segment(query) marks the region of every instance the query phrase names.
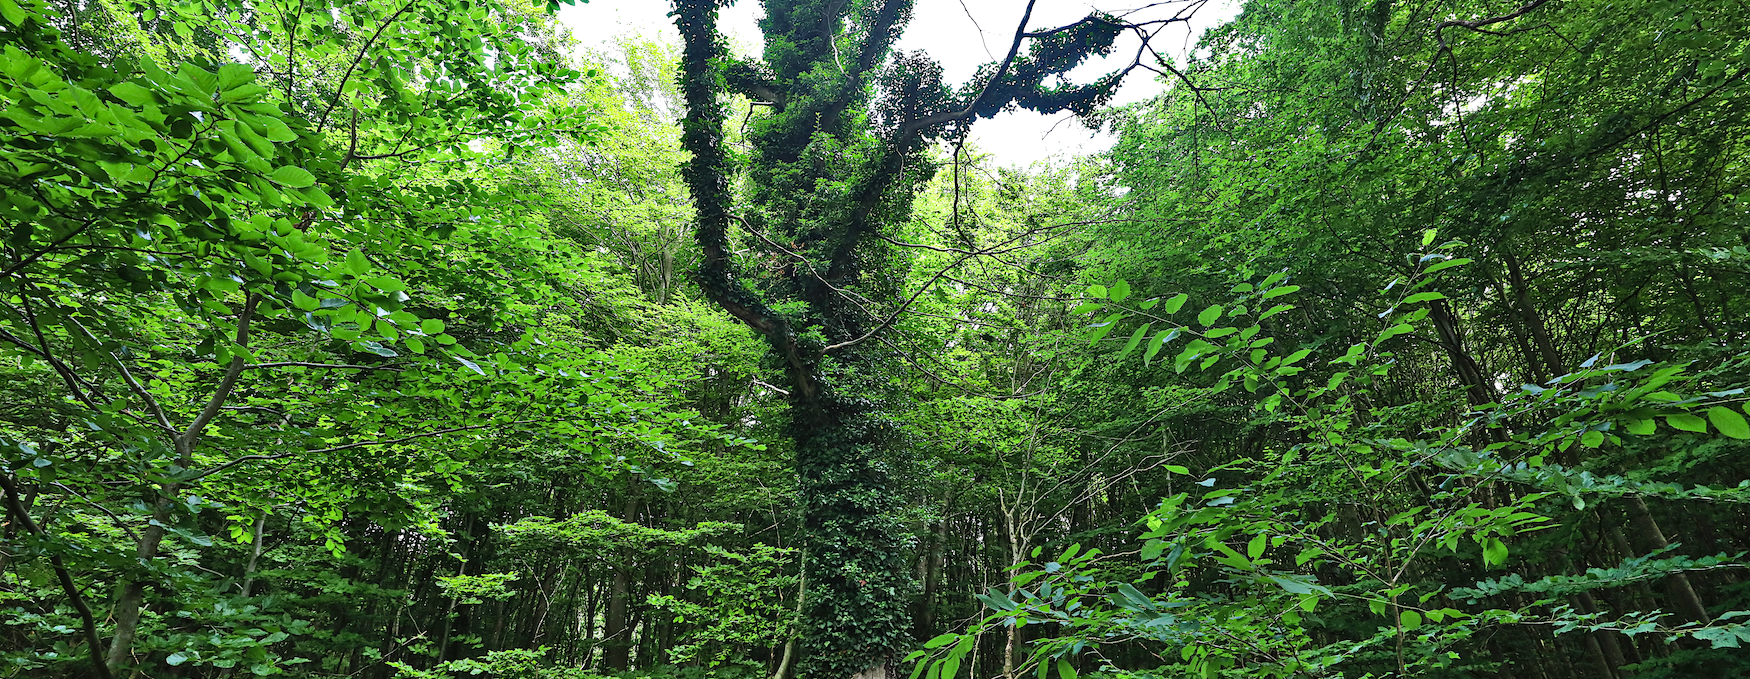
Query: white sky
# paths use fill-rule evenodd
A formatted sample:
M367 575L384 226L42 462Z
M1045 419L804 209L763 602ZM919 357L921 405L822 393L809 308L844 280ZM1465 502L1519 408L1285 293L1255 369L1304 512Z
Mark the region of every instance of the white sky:
M951 86L964 82L983 64L1001 59L1026 5L1025 0L918 0L912 21L897 47L903 51L924 50L940 63ZM1095 135L1066 115L1049 116L1018 110L980 121L973 126L972 143L1006 165L1027 165L1059 154L1100 152L1113 142L1107 135ZM670 4L664 0L597 0L562 7L559 17L585 46L599 46L616 36L637 34L678 42L678 35L666 15ZM1178 62L1204 30L1229 20L1240 10L1240 0L1207 0L1188 23L1173 24L1154 41L1160 53L1175 55ZM1152 4L1149 0L1038 0L1029 24L1030 31L1072 23L1095 9L1122 15L1128 10ZM764 13L757 0L741 0L721 14L720 24L739 53L756 53L760 45L757 21ZM1161 92L1165 86L1150 72L1139 69L1132 72L1112 103L1121 104L1144 100ZM1106 60L1090 62L1071 74L1080 83L1129 63L1137 46L1135 38L1120 39L1118 50ZM1131 20L1164 19L1186 7L1182 0L1136 13Z

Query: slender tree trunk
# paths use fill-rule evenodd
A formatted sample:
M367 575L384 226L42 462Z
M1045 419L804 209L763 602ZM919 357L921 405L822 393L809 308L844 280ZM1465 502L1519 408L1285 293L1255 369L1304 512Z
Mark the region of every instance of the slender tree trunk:
M112 613L115 624L115 630L106 659L106 664L112 673L123 667L130 661L141 615L147 582L142 579L128 578L123 586ZM171 498L180 490L180 483L164 484L155 500L153 519L142 531L136 544L136 558L142 568L151 561L156 558L168 525L174 522Z
M920 638L933 637L938 633L936 627L936 609L935 604L945 565L945 548L948 536L948 519L945 514L935 525L930 545L925 556L925 576L923 580L924 585L918 613L916 617Z
M106 665L112 674L132 659L132 651L141 617L147 581L127 576L111 616L115 621L115 630L106 659ZM194 468L193 454L205 426L215 417L226 400L245 364L241 354L232 358L218 387L203 409L182 433L171 437L180 464L185 468ZM174 515L177 496L184 484L172 482L163 485L152 499L154 520L142 532L136 544L136 556L142 568L157 557L167 527L175 523ZM244 305L239 315L234 341L240 348L248 345L251 321L260 298L255 293L246 293Z
M241 590L241 596L245 598L251 596L259 559L263 551L265 527L267 520L267 513L265 509L256 523L254 532L251 556L245 567L245 578Z
M1556 349L1544 320L1531 299L1528 284L1519 261L1511 249L1503 249L1503 258L1508 268L1517 314L1521 322L1530 334L1548 377L1566 373L1566 363Z
M1665 577L1666 591L1676 609L1690 622L1706 623L1712 620L1685 573L1674 573ZM1637 496L1628 496L1627 506L1636 537L1640 540L1647 552L1666 549L1669 544L1643 500Z
M1466 389L1467 398L1473 406L1492 402L1496 399L1493 385L1481 366L1471 355L1466 348L1463 334L1459 328L1457 319L1452 312L1450 306L1443 300L1436 300L1430 304L1431 314L1441 345L1446 351L1460 382Z
M629 600L631 585L632 554L621 554L621 562L614 565L612 582L607 605L605 624L603 664L608 670L629 670L633 629L629 616ZM632 475L622 519L629 523L637 522L638 496L638 480Z

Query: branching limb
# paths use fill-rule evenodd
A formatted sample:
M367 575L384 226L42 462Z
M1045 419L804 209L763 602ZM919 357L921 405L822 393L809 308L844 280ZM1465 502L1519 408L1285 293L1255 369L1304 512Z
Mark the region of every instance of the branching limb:
M246 366L243 354L233 355L230 364L210 400L189 426L176 440L185 466L192 463L192 451L204 427L215 417L230 395L240 374ZM255 292L246 293L244 307L238 318L235 342L238 351L244 351L248 344L251 322L260 298Z
M48 557L65 594L79 616L81 620L94 673L100 679L111 679L112 675L104 660L94 615L60 556L52 554ZM0 489L5 492L8 510L30 532L42 537L47 537L45 532L38 526L19 501L19 493L9 474L0 474Z

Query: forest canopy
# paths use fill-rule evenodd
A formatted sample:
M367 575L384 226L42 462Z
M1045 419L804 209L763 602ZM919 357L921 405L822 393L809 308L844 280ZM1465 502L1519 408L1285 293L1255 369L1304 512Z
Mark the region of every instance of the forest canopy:
M1247 1L1182 55L1164 44L1212 3L1178 0L1042 24L1031 0L984 67L957 83L929 53L897 48L917 8L909 0L762 0L758 45L730 49L718 0L671 0L672 34L581 44L556 17L559 3L524 0L0 0L0 677L291 677L603 679L974 679L1377 677L1580 679L1746 676L1750 618L1750 19L1719 0ZM1015 168L973 140L979 122L1015 110L1064 115L1115 140L1109 149ZM1155 78L1160 96L1113 106L1120 84Z

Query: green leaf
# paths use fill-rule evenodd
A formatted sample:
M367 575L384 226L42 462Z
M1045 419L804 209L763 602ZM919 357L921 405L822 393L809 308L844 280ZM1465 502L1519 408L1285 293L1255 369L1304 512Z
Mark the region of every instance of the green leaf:
M1508 549L1504 543L1498 538L1490 537L1485 542L1483 546L1483 559L1486 566L1495 566L1504 563L1509 553Z
M1166 314L1178 313L1188 300L1188 295L1185 293L1181 293L1164 301L1161 306L1161 310Z
M485 376L484 371L474 362L468 359L459 356L451 355L452 358L460 363L464 366L480 375Z
M135 107L142 107L154 101L154 94L146 88L131 82L122 82L110 87L108 91L123 101ZM0 0L1 3L7 0Z
M1606 437L1603 432L1594 430L1585 432L1581 438L1582 445L1586 447L1595 449L1601 447Z
M276 118L263 117L259 119L265 129L260 132L263 137L272 142L281 142L296 141L297 135L284 122Z
M1058 675L1060 679L1077 679L1077 673L1067 658L1057 660Z
M1117 360L1122 360L1126 357L1139 346L1149 330L1151 325L1150 323L1146 323L1136 329L1126 343L1119 355Z
M1455 258L1434 264L1423 271L1423 275L1429 275L1441 271L1445 269L1464 265L1472 262L1473 260L1466 258Z
M1089 326L1087 335L1090 345L1095 345L1103 339L1117 326L1117 322L1125 316L1123 312L1108 315L1104 320Z
M1148 343L1145 352L1145 363L1149 363L1164 348L1165 344L1176 338L1182 331L1178 328L1173 328L1161 331L1154 336Z
M1373 343L1376 347L1380 344L1396 336L1410 333L1414 330L1412 326L1406 323L1402 323L1386 329L1380 333Z
M1108 299L1113 302L1121 302L1131 294L1132 290L1127 281L1123 280L1119 280L1111 286L1108 292Z
M363 274L371 269L371 264L361 251L355 249L348 252L345 258L345 267L347 271L355 275Z
M1723 435L1737 439L1750 439L1750 425L1743 416L1728 408L1716 406L1711 408L1707 412L1708 419Z
M923 644L923 648L930 649L938 648L957 641L960 637L959 633L945 633L931 639Z
M428 335L436 335L444 332L445 328L445 324L442 320L433 318L421 319L419 324L421 332Z
M9 22L17 26L23 26L28 16L13 0L0 0L0 17L4 17Z
M1656 421L1651 418L1637 418L1627 420L1626 427L1629 432L1636 435L1650 435L1656 432Z
M1305 576L1274 575L1267 578L1291 594L1316 594L1329 597L1332 593L1328 588L1298 579ZM1301 557L1297 557L1297 564L1305 564Z
M374 341L368 340L362 340L355 343L355 348L384 357L394 357L399 356L397 352Z
M1247 548L1247 555L1249 560L1257 560L1264 552L1267 546L1267 536L1264 534L1259 534L1249 541Z
M238 63L227 63L220 67L217 75L219 89L224 90L231 90L253 81L255 75L251 66Z
M1419 628L1423 622L1422 616L1416 611L1405 610L1400 613L1400 624L1403 630L1413 630Z
M1296 292L1301 289L1299 285L1287 285L1270 289L1263 294L1263 299L1271 299Z
M314 185L315 181L314 176L304 169L292 166L282 166L273 171L269 178L278 184L292 188L306 188Z
M1698 416L1687 413L1666 416L1666 423L1679 430L1701 433L1705 433L1707 429L1706 420Z
M1277 314L1296 308L1294 305L1284 304L1278 304L1273 306L1268 310L1258 316L1258 320L1261 321Z
M1205 327L1209 327L1220 318L1224 310L1223 306L1219 305L1213 305L1200 312L1197 318L1200 324Z
M1427 301L1447 299L1444 294L1437 292L1421 292L1409 296L1403 300L1400 304L1405 305L1415 304Z
M1742 626L1733 625L1727 627L1705 628L1697 630L1691 635L1697 639L1710 642L1712 648L1716 649L1723 648L1740 648L1740 641L1739 634L1735 633L1733 628Z
M320 302L316 299L304 294L301 290L294 289L292 292L292 301L294 306L299 309L305 311L313 311L319 308Z

